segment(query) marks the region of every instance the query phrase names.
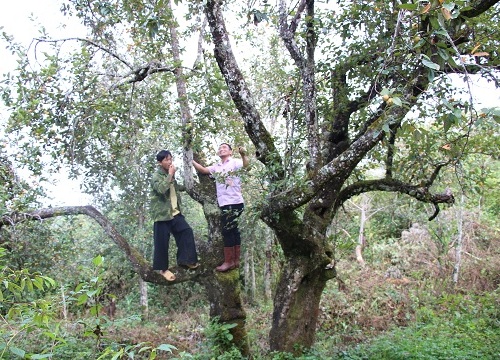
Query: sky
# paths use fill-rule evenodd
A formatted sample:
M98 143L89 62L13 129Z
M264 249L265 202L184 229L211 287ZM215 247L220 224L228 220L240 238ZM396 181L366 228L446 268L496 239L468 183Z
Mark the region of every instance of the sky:
M2 9L0 13L0 31L14 36L15 40L25 46L29 46L33 38L38 37L41 23L53 38L78 36L83 37L85 33L83 26L73 20L64 17L60 11L62 0L18 0L12 1L2 0ZM71 205L88 203L90 198L80 194L78 181L69 181L64 173L53 178L55 185L47 187L54 199L47 203L51 205ZM500 106L500 91L492 88L491 84L484 80L475 79L471 80L473 97L479 102L479 110L482 106L487 107ZM16 57L5 48L5 42L0 41L0 75L12 71L16 64ZM0 124L9 116L0 101ZM2 136L0 125L0 138Z
M0 31L15 37L15 41L26 47L30 45L32 39L39 36L40 23L44 26L49 34L53 37L67 37L79 35L84 36L84 27L75 22L69 22L60 11L61 2L57 0L18 0L12 1L2 0L2 9L0 13ZM56 206L83 205L92 203L90 197L83 195L79 188L80 182L69 180L65 171L51 177L52 185L48 184L44 186L51 198L46 201L45 205ZM12 72L16 65L16 56L6 49L4 41L0 41L0 75ZM0 101L0 124L6 120L8 113ZM17 174L30 182L30 178L25 178L23 169L17 169ZM0 125L0 137L2 135Z

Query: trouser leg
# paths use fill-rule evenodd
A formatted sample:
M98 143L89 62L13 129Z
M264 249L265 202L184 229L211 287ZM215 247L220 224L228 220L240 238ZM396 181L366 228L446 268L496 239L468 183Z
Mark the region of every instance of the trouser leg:
M170 233L170 225L168 221L159 221L154 223L154 228L153 226L154 234L153 232L154 240L153 267L154 270L167 270L169 265L168 260L168 256Z
M241 245L241 237L240 232L238 226L238 218L242 213L244 208L244 204L236 204L232 205L228 205L221 207L221 221L222 233L225 247L233 247L237 245Z
M194 238L194 234L192 229L187 222L182 214L178 214L180 215L175 216L173 220L172 232L174 236L176 242L177 248L177 265L187 265L196 264L198 260L196 248Z

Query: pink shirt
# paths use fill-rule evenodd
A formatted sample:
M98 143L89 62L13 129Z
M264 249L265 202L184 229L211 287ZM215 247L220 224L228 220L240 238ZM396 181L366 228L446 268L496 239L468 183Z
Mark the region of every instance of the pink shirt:
M243 164L242 160L229 157L223 164L222 162L206 167L214 177L216 181L217 198L219 206L231 205L236 204L244 203L241 190L241 180L239 176L236 176L237 170L242 168Z

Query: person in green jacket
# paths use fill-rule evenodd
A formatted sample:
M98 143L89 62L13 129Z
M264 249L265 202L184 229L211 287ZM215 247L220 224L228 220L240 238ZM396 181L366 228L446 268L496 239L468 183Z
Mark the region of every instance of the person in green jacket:
M194 238L193 230L187 222L181 212L181 198L178 193L180 188L175 179L176 168L172 162L172 155L170 151L166 150L161 150L156 156L158 164L158 168L152 177L151 186L151 202L150 209L154 225L154 244L153 269L158 271L169 281L175 280L175 276L168 268L168 255L170 235L173 234L177 247L177 265L190 269L194 269L199 266Z

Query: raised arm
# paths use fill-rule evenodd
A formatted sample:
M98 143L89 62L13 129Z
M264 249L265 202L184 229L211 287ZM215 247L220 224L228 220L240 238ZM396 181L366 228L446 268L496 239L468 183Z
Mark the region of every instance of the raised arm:
M202 174L210 174L210 171L205 167L198 163L194 160L192 160L193 165L197 171L198 172Z
M239 148L238 146L238 151L241 157L243 164L243 168L247 168L249 165L249 158L247 157L245 148L240 146Z

